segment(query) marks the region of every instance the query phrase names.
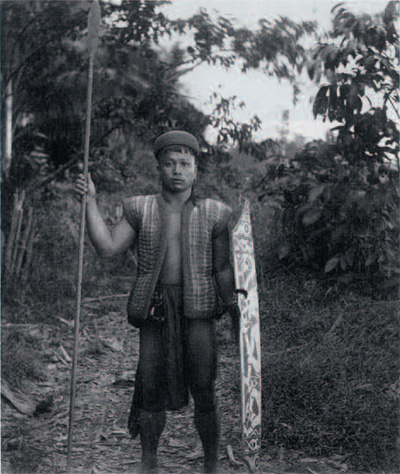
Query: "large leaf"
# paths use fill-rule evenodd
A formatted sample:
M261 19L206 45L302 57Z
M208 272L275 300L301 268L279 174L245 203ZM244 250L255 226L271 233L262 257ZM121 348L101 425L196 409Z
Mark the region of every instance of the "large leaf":
M278 255L279 259L281 260L288 256L288 255L290 251L290 245L288 242L284 242L279 246Z
M374 252L374 253L368 256L365 262L365 266L369 266L373 264L377 259L378 255L378 252Z
M324 191L327 185L326 184L322 184L322 185L317 186L310 189L309 195L308 198L309 202L312 202L316 200Z
M320 88L314 101L313 110L313 114L315 118L319 115L323 115L325 113L329 103L329 100L327 96L330 87L325 85Z
M302 221L305 226L313 225L314 224L320 219L322 215L322 211L318 208L313 208L305 213L305 214Z
M325 266L325 273L329 273L330 272L336 268L339 262L340 258L340 256L336 256L328 260L328 261Z
M346 262L347 262L349 266L353 266L355 254L355 249L353 248L349 248L345 253Z

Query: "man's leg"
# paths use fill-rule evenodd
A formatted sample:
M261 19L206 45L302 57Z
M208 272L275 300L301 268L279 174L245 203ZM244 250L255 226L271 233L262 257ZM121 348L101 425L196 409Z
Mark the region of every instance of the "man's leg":
M142 451L142 466L143 472L150 472L155 470L157 466L157 452L159 440L165 425L165 420L166 418L165 411L157 412L151 412L144 410L142 410L139 416L140 430L140 436Z
M139 366L143 401L139 417L139 428L142 451L142 468L145 473L155 469L157 465L157 450L160 437L164 428L166 415L165 410L166 385L164 347L162 340L162 326L157 323L151 323L140 329L140 345Z
M187 320L187 336L186 343L189 385L195 404L195 423L203 446L204 454L204 467L206 473L212 473L216 471L219 433L219 427L214 389L216 374L216 347L214 321L204 320Z

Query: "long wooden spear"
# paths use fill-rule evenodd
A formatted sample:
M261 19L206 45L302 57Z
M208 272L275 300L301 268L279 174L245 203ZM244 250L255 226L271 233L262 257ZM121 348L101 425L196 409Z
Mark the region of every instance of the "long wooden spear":
M79 337L79 329L81 305L83 267L84 244L85 234L86 202L86 194L84 194L81 203L80 228L79 251L77 286L76 311L74 329L74 339L71 378L70 404L68 433L67 452L67 471L69 474L71 465L72 442L75 406L76 388L76 371L78 359ZM93 77L94 59L97 47L101 15L100 6L97 0L92 0L88 16L87 48L89 55L89 62L87 88L86 121L84 150L83 169L83 173L86 183L88 176L88 168L90 141L92 106Z

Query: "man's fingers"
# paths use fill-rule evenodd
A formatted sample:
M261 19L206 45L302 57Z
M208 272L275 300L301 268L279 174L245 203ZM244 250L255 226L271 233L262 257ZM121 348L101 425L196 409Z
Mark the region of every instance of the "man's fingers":
M78 188L87 189L88 186L87 185L85 182L85 181L78 180L75 185L77 189Z
M78 198L80 198L85 194L88 192L88 187L83 177L83 175L79 175L75 183L75 185L74 189L76 194Z
M83 175L81 174L80 174L77 179L76 182L76 187L84 188L87 189L88 185Z
M91 178L91 176L89 172L86 180L84 176L81 172L76 179L75 184L75 193L80 197L86 194L89 196L95 196L96 192L96 188Z

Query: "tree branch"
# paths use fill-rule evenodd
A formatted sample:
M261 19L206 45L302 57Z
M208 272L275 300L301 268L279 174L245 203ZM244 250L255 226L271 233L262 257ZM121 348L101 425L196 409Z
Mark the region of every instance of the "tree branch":
M388 100L390 103L394 111L399 119L400 119L400 115L397 109L393 103L393 102L390 96L389 95Z

